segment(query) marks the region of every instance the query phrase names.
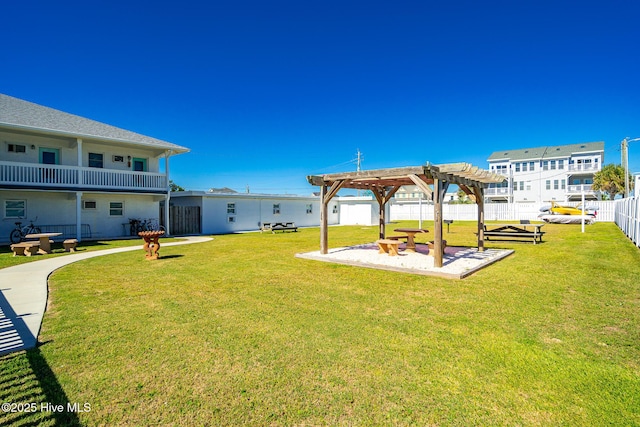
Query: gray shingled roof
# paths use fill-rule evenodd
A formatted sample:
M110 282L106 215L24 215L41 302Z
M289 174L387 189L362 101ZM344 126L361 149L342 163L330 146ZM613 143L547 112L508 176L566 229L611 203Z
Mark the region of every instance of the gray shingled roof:
M189 152L189 149L175 144L129 131L99 122L19 99L0 93L0 127L6 127L16 129L50 133L71 137L139 144L164 150L172 150L177 153Z
M546 158L568 157L573 154L582 153L604 152L604 142L591 142L557 146L551 146L510 150L497 151L491 154L487 161L493 161L508 160L513 161Z

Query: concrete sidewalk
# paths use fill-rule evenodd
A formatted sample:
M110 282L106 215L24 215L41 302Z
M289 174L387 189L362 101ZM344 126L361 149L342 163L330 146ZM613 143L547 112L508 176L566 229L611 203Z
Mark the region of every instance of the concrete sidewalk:
M48 258L11 267L0 269L0 355L35 347L47 304L48 290L48 277L54 271L68 264L99 256L136 250L140 251L142 246L128 247L89 252L83 252L52 258ZM211 241L211 237L194 236L178 242L162 243L162 247L181 245Z

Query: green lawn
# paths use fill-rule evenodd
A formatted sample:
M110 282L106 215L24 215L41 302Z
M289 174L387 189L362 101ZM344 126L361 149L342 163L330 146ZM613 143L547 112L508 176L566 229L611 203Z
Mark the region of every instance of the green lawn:
M319 250L319 229L302 229L297 233L222 235L207 243L162 248L160 261L146 261L142 251L100 257L73 264L54 273L50 279L50 300L37 349L0 358L0 401L90 405L90 412L67 413L0 414L0 424L83 425L213 425L313 426L318 425L510 425L537 426L640 425L640 251L611 223L597 223L580 234L580 225L546 225L544 244L489 242L485 246L516 249L513 255L460 281L323 263L293 257L296 252ZM375 227L334 227L329 230L329 247L371 242L377 238ZM474 245L475 222L455 222L445 237L450 245ZM0 265L6 265L10 254L2 253ZM397 225L416 226L417 222L405 221Z

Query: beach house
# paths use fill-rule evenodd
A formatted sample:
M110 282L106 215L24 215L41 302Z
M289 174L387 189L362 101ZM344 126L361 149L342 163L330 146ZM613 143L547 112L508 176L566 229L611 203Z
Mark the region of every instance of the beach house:
M0 243L7 243L15 222L27 223L32 220L44 231L61 232L64 238L70 237L79 239L120 237L130 235L129 218L159 219L160 202L167 202L170 196L168 188L171 156L190 151L185 147L9 96L0 93L0 206L2 217L0 224Z
M600 194L592 189L594 175L603 168L604 156L604 142L590 142L576 144L496 151L488 157L489 170L509 178L501 184L491 184L485 192L488 201L497 202L546 202L550 201L567 202L581 200L583 193L586 200L600 200Z

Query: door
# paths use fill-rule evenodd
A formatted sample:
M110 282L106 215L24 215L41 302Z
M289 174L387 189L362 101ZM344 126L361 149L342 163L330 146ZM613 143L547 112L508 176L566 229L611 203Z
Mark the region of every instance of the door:
M39 160L41 164L48 165L59 165L59 149L47 148L39 148ZM43 183L56 183L56 170L52 168L43 167L41 171L41 178Z
M144 172L148 171L147 170L147 159L139 158L133 158L132 163L132 167L133 171Z
M39 153L39 159L41 164L50 164L55 165L59 164L59 149L45 148L40 148Z

